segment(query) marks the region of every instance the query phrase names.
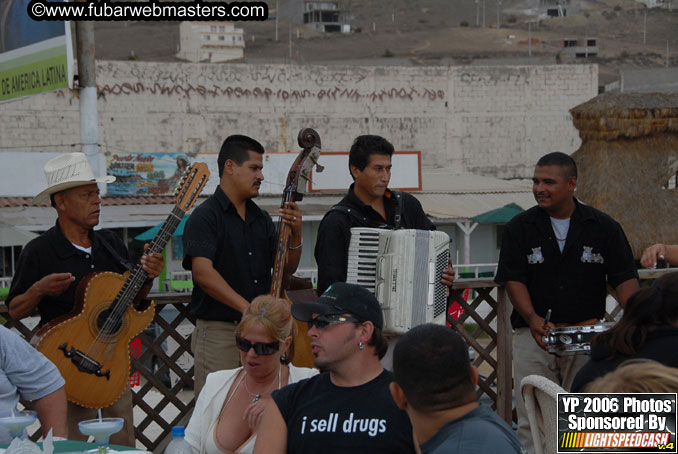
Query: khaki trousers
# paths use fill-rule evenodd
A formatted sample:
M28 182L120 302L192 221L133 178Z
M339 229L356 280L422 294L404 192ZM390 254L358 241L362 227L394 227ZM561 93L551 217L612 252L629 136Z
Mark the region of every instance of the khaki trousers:
M132 392L128 386L123 393L120 399L110 406L102 409L102 417L122 417L125 421L122 430L110 437L110 443L112 444L135 447ZM98 414L97 409L92 409L79 406L69 401L67 410L68 412L68 428L69 434L68 438L72 440L87 441L87 436L81 434L78 428L78 422L90 419L94 419L98 418Z
M526 409L520 386L522 379L526 376L534 374L543 376L558 384L566 390L570 389L575 376L579 370L588 360L589 356L585 354L579 354L558 357L541 349L533 338L529 328L519 328L514 331L513 340L514 399L518 417L518 438L521 443L530 454L535 452Z
M212 372L240 367L240 355L235 343L235 333L237 322L231 322L211 321L198 319L191 340L191 346L194 357L194 391L196 399L205 383L207 375Z

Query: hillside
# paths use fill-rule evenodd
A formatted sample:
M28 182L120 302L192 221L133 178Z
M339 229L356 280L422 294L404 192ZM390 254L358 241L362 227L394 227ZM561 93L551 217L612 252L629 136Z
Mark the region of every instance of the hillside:
M238 23L244 29L246 39L245 62L285 62L290 60L300 63L396 64L423 65L573 62L561 49L547 43L551 40L590 37L598 39L599 57L575 60L600 64L601 84L616 79L619 69L664 66L668 41L671 66L678 65L678 1L674 10L644 8L642 4L629 0L595 0L570 2L578 14L566 17L537 20L535 9L528 8L542 0L436 0L344 0L348 18L354 32L350 34L324 34L290 24L286 18L278 17L278 41L276 41L276 20ZM98 22L96 26L96 54L99 59L135 59L161 61L176 61L179 39L178 22ZM268 0L271 15L275 15L275 0ZM645 14L647 27L646 41L643 45ZM533 41L528 47L528 35Z

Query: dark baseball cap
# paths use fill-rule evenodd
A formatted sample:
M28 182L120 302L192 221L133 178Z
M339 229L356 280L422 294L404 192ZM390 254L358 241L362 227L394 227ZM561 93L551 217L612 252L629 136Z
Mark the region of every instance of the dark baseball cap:
M296 302L291 305L291 312L295 319L304 322L310 321L313 313L321 315L351 314L363 321L371 321L378 329L383 329L383 314L379 303L375 296L368 290L358 285L340 282L332 284L315 302Z

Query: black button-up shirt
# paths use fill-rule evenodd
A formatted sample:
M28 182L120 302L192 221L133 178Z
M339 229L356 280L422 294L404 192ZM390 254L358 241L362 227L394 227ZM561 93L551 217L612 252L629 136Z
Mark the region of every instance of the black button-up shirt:
M386 212L386 220L370 206L366 205L355 195L353 183L349 189L348 193L338 204L349 208L364 218L364 222L342 211L332 210L326 213L320 224L315 249L315 256L318 267L318 281L317 290L319 295L334 282L345 282L347 277L348 249L350 241L350 228L355 227L373 227L379 224L385 224L383 228L393 228L395 224L395 214L397 202L388 189L384 197L384 204ZM425 214L419 201L409 193L399 192L401 199L401 218L400 227L406 229L435 230L435 227Z
M213 261L213 266L233 289L249 302L258 295L270 293L271 275L277 243L276 229L269 214L262 210L250 199L246 204L246 217L244 221L237 212L236 208L222 190L218 186L215 193L193 211L186 224L183 237L184 258L183 267L188 270L192 269L192 257L204 257ZM239 321L242 314L229 306L212 298L194 281L194 286L191 305L191 313L204 320L230 321Z
M42 324L46 323L61 315L69 314L73 310L77 286L83 277L93 272L108 271L123 273L128 270L119 259L128 260L128 251L120 238L113 232L106 230L91 230L89 235L92 243L91 253L84 252L76 248L63 234L57 220L56 225L38 237L30 241L23 249L18 261L16 270L7 300L7 305L10 306L13 298L26 292L35 282L52 273L70 273L75 276L75 280L63 294L56 296L44 296L38 306ZM104 240L119 254L119 258L114 257L103 244Z
M536 206L514 217L505 227L495 282L504 284L508 281L517 281L526 284L535 312L543 318L548 310L552 309L551 322L573 324L594 318L603 318L608 281L613 288L626 281L638 277L631 248L619 223L601 211L581 203L575 199L576 208L571 218L565 245L562 254L558 246L548 213ZM511 318L514 328L529 326L514 308Z

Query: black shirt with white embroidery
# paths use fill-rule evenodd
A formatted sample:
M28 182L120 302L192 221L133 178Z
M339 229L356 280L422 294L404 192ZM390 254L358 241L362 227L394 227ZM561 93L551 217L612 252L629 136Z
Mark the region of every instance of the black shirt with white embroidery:
M561 254L547 211L536 206L514 217L504 228L498 268L494 281L502 285L509 281L517 281L526 285L535 311L540 317L545 317L547 310L552 309L550 321L554 323L574 324L595 318L601 319L604 315L608 281L612 289L626 281L638 277L631 248L620 224L608 215L594 208L581 203L575 198L576 207L572 216L564 248ZM529 326L514 308L511 319L514 328Z

